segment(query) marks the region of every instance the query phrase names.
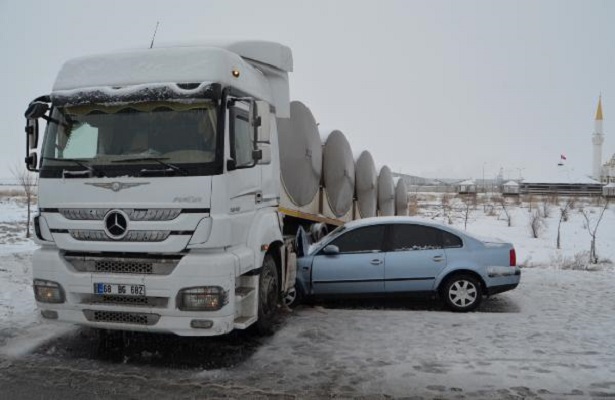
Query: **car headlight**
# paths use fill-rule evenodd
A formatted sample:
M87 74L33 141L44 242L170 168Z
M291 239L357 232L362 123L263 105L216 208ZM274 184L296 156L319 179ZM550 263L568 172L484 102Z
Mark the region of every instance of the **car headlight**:
M46 303L63 303L65 299L64 296L64 292L60 284L52 281L43 280L35 279L33 283L34 292L36 301Z
M205 286L203 287L196 287L183 289L179 291L177 299L177 307L183 311L216 311L220 309L225 305L228 304L228 292L217 286Z

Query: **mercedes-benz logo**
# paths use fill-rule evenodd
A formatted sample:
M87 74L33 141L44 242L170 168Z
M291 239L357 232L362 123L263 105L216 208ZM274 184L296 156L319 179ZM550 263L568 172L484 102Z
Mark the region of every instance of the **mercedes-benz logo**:
M120 240L127 234L128 230L128 219L127 214L120 210L110 210L106 215L104 219L104 228L105 232L110 239Z

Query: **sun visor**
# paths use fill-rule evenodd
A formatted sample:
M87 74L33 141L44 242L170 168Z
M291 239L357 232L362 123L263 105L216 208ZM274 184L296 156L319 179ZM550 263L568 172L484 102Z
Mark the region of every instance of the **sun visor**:
M119 105L129 103L134 103L158 101L165 101L185 103L197 102L205 99L218 100L221 96L221 85L217 83L183 84L173 83L145 84L122 87L97 87L57 91L53 92L51 96L52 105L63 107L90 104L100 104Z

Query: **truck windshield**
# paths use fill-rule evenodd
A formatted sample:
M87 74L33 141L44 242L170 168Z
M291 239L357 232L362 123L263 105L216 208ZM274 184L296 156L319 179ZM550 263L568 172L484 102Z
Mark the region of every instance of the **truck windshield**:
M78 160L89 166L95 166L100 170L122 170L123 173L142 170L145 164L160 166L158 162L152 160L159 159L171 165L183 164L181 168L189 170L190 166L197 167L215 163L217 147L217 115L215 105L211 102L188 104L153 102L118 106L106 106L92 105L54 109L52 116L62 123L48 123L43 149L42 170L50 170L67 167L78 168L74 160Z

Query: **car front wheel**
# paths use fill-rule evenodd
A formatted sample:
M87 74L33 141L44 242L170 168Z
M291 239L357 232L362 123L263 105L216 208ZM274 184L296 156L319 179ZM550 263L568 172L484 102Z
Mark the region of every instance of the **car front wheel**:
M442 292L442 295L447 306L450 310L458 312L464 312L471 311L477 308L482 299L482 291L480 283L477 279L470 275L457 275L447 280Z
M285 294L283 299L284 305L290 308L294 308L295 307L303 302L303 297L302 292L297 288L297 284L290 289Z

